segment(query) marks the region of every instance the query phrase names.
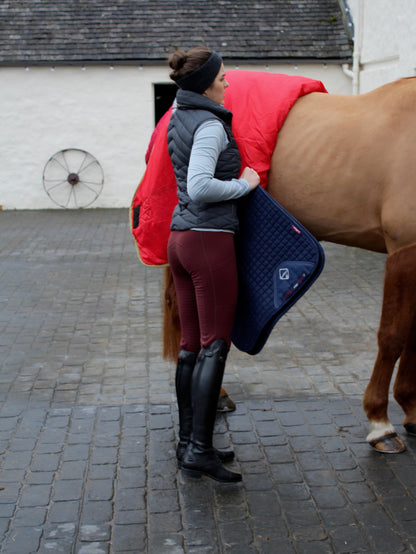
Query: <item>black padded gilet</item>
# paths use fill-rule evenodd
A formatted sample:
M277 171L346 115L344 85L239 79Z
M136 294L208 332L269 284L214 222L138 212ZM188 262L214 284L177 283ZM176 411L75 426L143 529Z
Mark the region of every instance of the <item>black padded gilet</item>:
M237 145L232 135L231 124L232 116L231 112L200 94L189 91L179 90L176 97L177 106L172 115L168 128L168 149L172 162L178 187L178 198L179 202L173 213L171 226L171 230L187 230L192 228L207 229L218 229L236 231L238 227L238 223L236 201L210 202L193 202L187 192L187 173L193 142L194 133L201 124L208 120L217 119L222 123L227 134L229 142L225 150L219 155L214 177L221 180L229 180L239 177L241 164L241 160Z

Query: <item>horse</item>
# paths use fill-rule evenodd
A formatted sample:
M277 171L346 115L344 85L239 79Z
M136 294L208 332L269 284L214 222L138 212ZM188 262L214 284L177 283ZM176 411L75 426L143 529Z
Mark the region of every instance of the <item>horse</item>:
M312 92L299 97L290 109L278 134L276 144L270 160L267 189L271 196L308 229L317 239L386 254L382 307L377 339L378 351L371 376L363 396L363 407L369 423L368 443L379 452L397 453L405 451L405 446L388 417L389 388L396 362L400 359L392 394L405 414L403 424L407 434L416 436L416 156L414 151L416 136L416 77L407 77L384 85L364 94L351 96ZM165 269L164 358L176 359L180 329L173 284L169 268ZM226 391L222 388L222 394L226 399Z

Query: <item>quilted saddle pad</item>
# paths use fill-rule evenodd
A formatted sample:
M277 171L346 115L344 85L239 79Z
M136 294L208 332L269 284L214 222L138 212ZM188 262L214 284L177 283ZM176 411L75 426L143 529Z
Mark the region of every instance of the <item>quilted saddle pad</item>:
M237 348L252 355L261 351L276 323L310 287L320 274L324 266L324 252L321 246L311 233L280 205L261 187L258 187L242 201L240 208L240 231L236 239L237 260L239 275L239 296L232 336L232 341Z

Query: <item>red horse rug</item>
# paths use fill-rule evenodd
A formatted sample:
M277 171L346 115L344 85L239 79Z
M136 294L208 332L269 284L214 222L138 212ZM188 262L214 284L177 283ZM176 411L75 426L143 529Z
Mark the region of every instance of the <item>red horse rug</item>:
M225 94L225 107L233 113L233 133L239 148L243 168L247 166L254 168L260 174L262 187L266 188L269 169L278 134L291 108L299 97L312 92L327 92L322 82L304 77L256 71L231 70L225 74L230 85ZM170 109L159 122L152 136L146 156L147 166L143 177L133 197L130 213L131 230L136 242L139 258L144 264L152 266L162 266L167 264L167 243L170 231L171 214L177 203L176 183L167 145L167 128L171 114Z

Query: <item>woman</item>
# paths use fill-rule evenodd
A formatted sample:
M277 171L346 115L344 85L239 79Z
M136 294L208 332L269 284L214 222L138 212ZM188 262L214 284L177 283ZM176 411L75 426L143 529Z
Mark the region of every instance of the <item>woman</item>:
M168 129L168 146L178 187L178 204L173 212L168 249L168 257L176 289L181 327L181 340L175 379L180 425L177 453L178 464L185 475L199 477L203 474L222 482L236 482L241 480L241 475L226 469L222 463L233 460L234 452L222 452L213 448L212 439L219 393L222 382L227 354L230 348L238 285L234 243L234 234L238 229L236 200L247 194L259 184L259 176L253 169L245 168L239 179L241 160L231 129L232 114L223 107L225 90L228 86L222 61L218 54L205 47L196 47L187 52L177 51L169 56L170 76L179 87L173 112Z

